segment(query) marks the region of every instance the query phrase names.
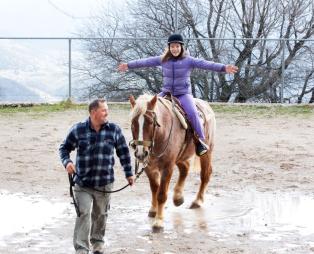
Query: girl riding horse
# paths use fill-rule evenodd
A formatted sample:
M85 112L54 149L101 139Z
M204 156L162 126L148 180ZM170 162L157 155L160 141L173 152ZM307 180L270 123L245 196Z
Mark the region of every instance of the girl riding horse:
M162 92L158 95L163 97L163 96L169 93L176 97L180 102L182 107L187 115L187 117L193 128L198 139L196 146L196 152L198 156L204 155L208 150L208 146L205 141L204 131L199 117L191 89L190 74L192 69L197 68L219 72L224 72L233 74L238 71L238 67L231 65L225 65L220 63L216 63L192 57L187 54L184 48L184 42L183 37L179 34L171 34L168 39L168 46L163 55L136 60L125 63L121 63L118 67L118 71L127 71L125 70L146 67L162 66L163 82Z

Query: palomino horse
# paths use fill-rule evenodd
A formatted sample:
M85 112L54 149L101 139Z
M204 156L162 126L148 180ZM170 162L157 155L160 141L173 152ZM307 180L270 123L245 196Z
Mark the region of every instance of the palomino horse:
M191 131L185 130L171 108L171 102L156 96L142 95L136 101L132 95L129 99L132 107L131 114L131 128L133 139L130 143L135 150L135 156L138 160L146 165L145 171L149 179L152 197L152 201L148 216L155 218L153 224L153 231L160 231L163 227L164 208L167 197L168 189L171 177L176 165L179 170L179 177L174 189L173 201L176 206L180 206L184 202L183 191L185 180L188 174L191 159L195 154L194 136ZM211 165L215 128L216 125L214 113L208 103L202 100L196 99L197 105L205 117L205 122L204 129L207 143L209 147L208 152L200 157L200 162L201 168L200 175L201 183L196 198L191 204L190 208L196 208L200 207L204 200L204 192L210 179L212 171L212 163Z

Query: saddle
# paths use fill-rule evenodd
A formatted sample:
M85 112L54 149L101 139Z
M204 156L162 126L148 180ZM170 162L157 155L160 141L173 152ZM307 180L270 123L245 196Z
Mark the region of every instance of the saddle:
M158 98L160 101L162 103L170 110L173 110L175 114L180 122L182 126L185 130L192 130L191 124L190 123L187 117L187 115L181 105L180 101L175 97L170 94L167 94L167 95L161 98ZM198 105L196 104L199 116L200 116L203 124L204 124L205 120L205 117L204 112L200 109ZM167 103L166 105L165 102L161 99L164 99L170 102L172 106L172 108L170 109L169 107L171 106Z

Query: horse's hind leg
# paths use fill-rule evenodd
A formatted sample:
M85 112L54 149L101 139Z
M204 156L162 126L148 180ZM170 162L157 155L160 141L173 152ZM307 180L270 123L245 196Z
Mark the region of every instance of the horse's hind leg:
M209 182L212 171L212 162L211 164L212 157L212 153L213 152L209 151L207 153L200 157L201 169L200 175L201 181L198 193L196 198L192 203L190 207L191 208L199 208L204 201L204 193Z
M173 201L176 206L179 206L184 203L183 189L184 187L186 177L187 177L190 165L189 161L188 160L186 161L182 161L177 163L177 165L179 169L179 177L174 189Z

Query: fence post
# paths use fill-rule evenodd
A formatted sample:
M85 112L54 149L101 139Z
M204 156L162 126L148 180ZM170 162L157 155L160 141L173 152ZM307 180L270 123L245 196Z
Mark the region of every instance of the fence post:
M175 0L175 31L177 34L178 30L178 5L177 7L178 0Z
M281 58L282 64L282 83L280 89L280 103L283 103L283 94L284 90L285 76L285 39L281 39L282 47L283 51L282 49L282 60Z
M72 96L71 93L71 67L72 69L71 64L72 66L71 57L71 39L69 39L68 42L69 57L68 68L69 66L68 75L68 98L70 101Z

